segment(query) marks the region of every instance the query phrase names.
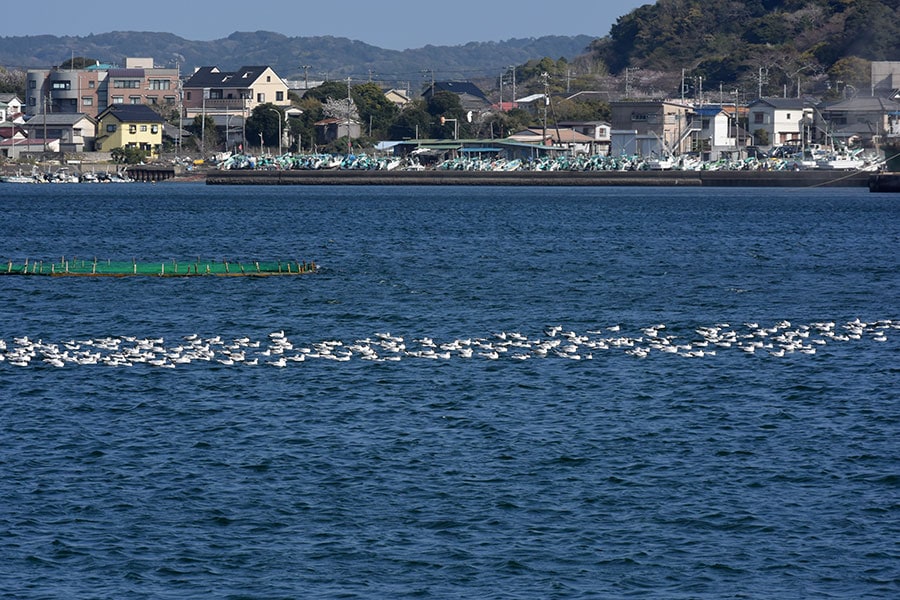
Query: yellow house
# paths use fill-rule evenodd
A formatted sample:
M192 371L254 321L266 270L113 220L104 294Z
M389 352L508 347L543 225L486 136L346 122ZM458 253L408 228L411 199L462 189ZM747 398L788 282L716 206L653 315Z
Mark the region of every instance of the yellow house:
M137 148L148 152L152 156L157 156L162 142L164 120L161 116L146 105L114 104L98 115L95 143L95 151L109 152L118 147L129 148Z

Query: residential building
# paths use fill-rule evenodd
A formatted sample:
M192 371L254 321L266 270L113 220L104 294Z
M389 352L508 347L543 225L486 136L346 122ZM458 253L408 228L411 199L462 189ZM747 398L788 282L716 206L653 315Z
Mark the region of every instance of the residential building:
M137 148L149 152L151 156L157 156L162 143L163 129L165 121L161 116L148 106L142 105L116 104L108 108L97 117L97 135L95 141L95 151L108 152L116 148Z
M491 103L480 89L475 85L469 82L442 81L444 82L435 82L427 87L422 96L427 99L430 99L434 93L444 91L451 92L458 95L463 110L477 112L489 108Z
M521 108L528 111L534 115L542 115L545 108L549 107L549 102L546 95L542 93L536 93L527 96L515 99L513 102L517 108Z
M15 93L0 93L0 122L11 121L15 116L22 112L22 102Z
M7 121L0 123L0 156L10 159L18 159L21 152L26 151L22 148L27 142L24 130L18 125Z
M243 66L232 72L221 71L216 65L198 68L183 84L185 116L191 117L204 113L220 114L235 113L247 116L259 105L269 103L279 106L290 106L287 84L269 66Z
M871 146L887 135L900 135L900 102L889 98L856 96L852 98L835 102L824 102L816 108L813 123L818 134L814 139L827 145L856 145Z
M871 64L871 96L882 96L897 97L900 92L900 62L894 61L873 61Z
M95 117L111 106L117 104L168 104L174 106L179 102L179 70L172 68L155 68L150 58L126 58L125 68L100 63L81 69L32 69L26 73L26 91L25 112L29 115L48 113L82 113Z
M806 134L804 128L812 123L813 107L804 100L796 98L760 98L748 104L748 130L754 139L755 145L762 147L769 147L790 144L802 145Z
M12 138L0 140L0 155L12 160L16 160L22 157L23 153L33 156L41 156L44 152L55 153L59 153L60 149L60 141L57 137L45 140L42 138L33 139L17 136Z
M604 121L560 121L559 126L573 129L575 131L592 139L592 154L608 154L611 142L611 125Z
M553 126L546 129L540 128L529 128L508 136L507 140L524 143L551 146L558 149L563 149L571 153L580 154L595 154L595 144L592 138L571 128Z
M358 121L351 119L349 120L344 118L340 119L336 118L327 118L313 124L316 131L316 142L319 144L326 144L348 136L348 131L350 139L356 139L360 137L361 133L361 126Z
M695 130L691 117L693 110L691 106L673 101L623 101L611 103L611 142L610 153L614 155L627 154L637 154L643 156L665 156L684 153L691 151L691 137Z
M704 105L693 110L691 151L697 154L703 161L716 161L723 158L737 158L739 146L737 137L739 130L734 118L734 111L719 105ZM742 145L746 145L747 136L745 135Z
M386 99L395 104L398 108L402 108L408 104L411 100L407 91L398 89L389 89L385 94Z
M72 114L58 113L49 114L45 113L31 118L21 126L30 140L42 139L59 139L59 152L78 152L91 151L96 133L96 122L93 117L79 113Z

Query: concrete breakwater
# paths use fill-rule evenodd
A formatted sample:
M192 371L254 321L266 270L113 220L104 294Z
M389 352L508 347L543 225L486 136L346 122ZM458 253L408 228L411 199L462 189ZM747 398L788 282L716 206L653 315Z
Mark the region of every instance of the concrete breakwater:
M568 172L564 171L454 171L450 170L410 171L322 170L223 170L208 172L206 178L207 185L471 185L494 186L692 186L715 187L867 187L871 173L828 170L789 171L615 171Z

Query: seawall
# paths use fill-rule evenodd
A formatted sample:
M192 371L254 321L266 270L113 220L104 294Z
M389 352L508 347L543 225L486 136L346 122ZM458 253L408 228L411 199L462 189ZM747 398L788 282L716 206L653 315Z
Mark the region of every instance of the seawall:
M618 171L570 172L515 171L511 172L448 171L284 170L225 170L208 172L206 178L207 185L468 185L491 186L692 186L715 187L868 187L871 173L829 170L789 171L644 171L622 172Z

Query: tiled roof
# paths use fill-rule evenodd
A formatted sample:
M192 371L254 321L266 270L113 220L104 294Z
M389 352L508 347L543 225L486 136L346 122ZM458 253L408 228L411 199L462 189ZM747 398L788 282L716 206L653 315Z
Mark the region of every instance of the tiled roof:
M36 125L43 126L46 120L46 124L51 126L62 125L73 125L86 118L90 120L93 118L81 113L45 113L43 114L38 114L30 118L24 125L27 127L32 127Z
M446 81L442 82L434 82L434 92L447 91L459 94L465 94L487 100L483 92L476 86L470 82L465 82ZM430 88L426 90L425 97L431 93Z
M751 102L749 106L753 106L759 104L766 104L776 109L783 110L798 110L810 105L809 103L802 99L792 98L760 98L752 102Z
M116 104L109 107L98 116L98 121L107 115L111 115L121 122L161 123L165 121L161 116L146 105L136 104Z
M216 66L207 66L199 68L184 84L184 88L223 87L247 87L257 80L269 66L243 66L232 72L220 71Z

